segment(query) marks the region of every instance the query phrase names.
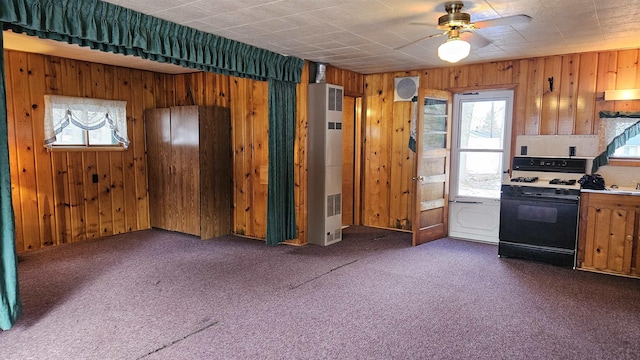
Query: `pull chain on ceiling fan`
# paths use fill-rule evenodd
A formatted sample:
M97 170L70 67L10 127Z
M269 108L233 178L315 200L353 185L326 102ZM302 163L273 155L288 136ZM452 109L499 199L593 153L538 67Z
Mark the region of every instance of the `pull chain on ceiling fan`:
M472 24L470 14L461 12L464 4L459 1L449 2L444 4L445 14L438 19L438 24L437 29L445 31L443 32L429 35L406 44L394 49L398 50L422 41L431 38L447 35L447 39L438 47L438 56L443 60L453 63L457 62L467 57L470 54L471 44L466 40L471 38L474 43L478 43L480 47L488 45L490 41L478 34L473 32L475 30L495 26L504 26L521 23L529 22L532 18L527 15L516 15L476 22ZM418 23L410 23L413 25L421 25L434 26L430 24Z

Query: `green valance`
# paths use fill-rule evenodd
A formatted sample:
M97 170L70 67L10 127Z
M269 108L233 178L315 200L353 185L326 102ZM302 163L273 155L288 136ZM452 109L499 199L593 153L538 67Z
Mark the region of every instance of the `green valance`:
M300 82L304 60L294 57L290 57L157 18L116 5L97 0L0 0L0 22L4 23L2 28L42 38L61 41L107 52L136 56L165 63L170 63L199 70L261 80L273 79L290 82Z
M640 120L625 129L622 133L613 138L613 139L607 146L605 150L594 159L591 172L595 173L598 169L600 167L608 164L610 156L614 154L617 149L625 145L628 141L630 139L640 134ZM600 113L600 118L627 118L640 119L640 112L623 112L601 111Z
M599 114L600 118L639 118L640 120L640 112L625 112L605 111L601 111Z

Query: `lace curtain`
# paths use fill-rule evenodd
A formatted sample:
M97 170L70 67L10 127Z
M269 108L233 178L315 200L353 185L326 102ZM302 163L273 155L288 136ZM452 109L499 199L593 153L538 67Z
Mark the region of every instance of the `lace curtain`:
M636 112L630 113L614 112L600 111L601 124L598 135L599 137L599 150L602 152L594 159L591 172L595 173L600 166L607 165L610 157L614 154L617 149L625 145L628 140L640 134L640 113Z
M122 101L75 97L48 95L44 95L45 105L44 123L45 137L44 141L46 147L50 148L56 140L56 136L62 132L65 127L72 124L84 130L95 130L107 126L114 131L114 137L127 149L129 142L127 135L126 110L126 101Z
M598 134L598 138L599 142L598 149L602 152L607 150L607 146L613 141L615 137L623 133L627 129L638 122L638 119L630 118L608 118L600 122L600 128Z

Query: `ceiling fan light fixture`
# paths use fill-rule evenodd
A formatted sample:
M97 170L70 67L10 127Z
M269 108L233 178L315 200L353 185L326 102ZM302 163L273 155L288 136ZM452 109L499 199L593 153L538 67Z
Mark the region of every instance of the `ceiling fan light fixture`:
M470 51L470 44L463 40L458 37L451 37L444 42L438 49L438 57L443 60L451 63L455 63L465 58L469 55Z

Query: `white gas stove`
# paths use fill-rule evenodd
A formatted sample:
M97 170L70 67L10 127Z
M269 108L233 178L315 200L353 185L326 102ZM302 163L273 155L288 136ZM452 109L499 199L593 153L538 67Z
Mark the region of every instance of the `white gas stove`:
M516 185L537 187L544 188L567 189L580 189L580 185L577 181L585 174L587 160L579 158L560 158L538 157L514 157L512 165L512 171L510 179L503 184L506 185Z

